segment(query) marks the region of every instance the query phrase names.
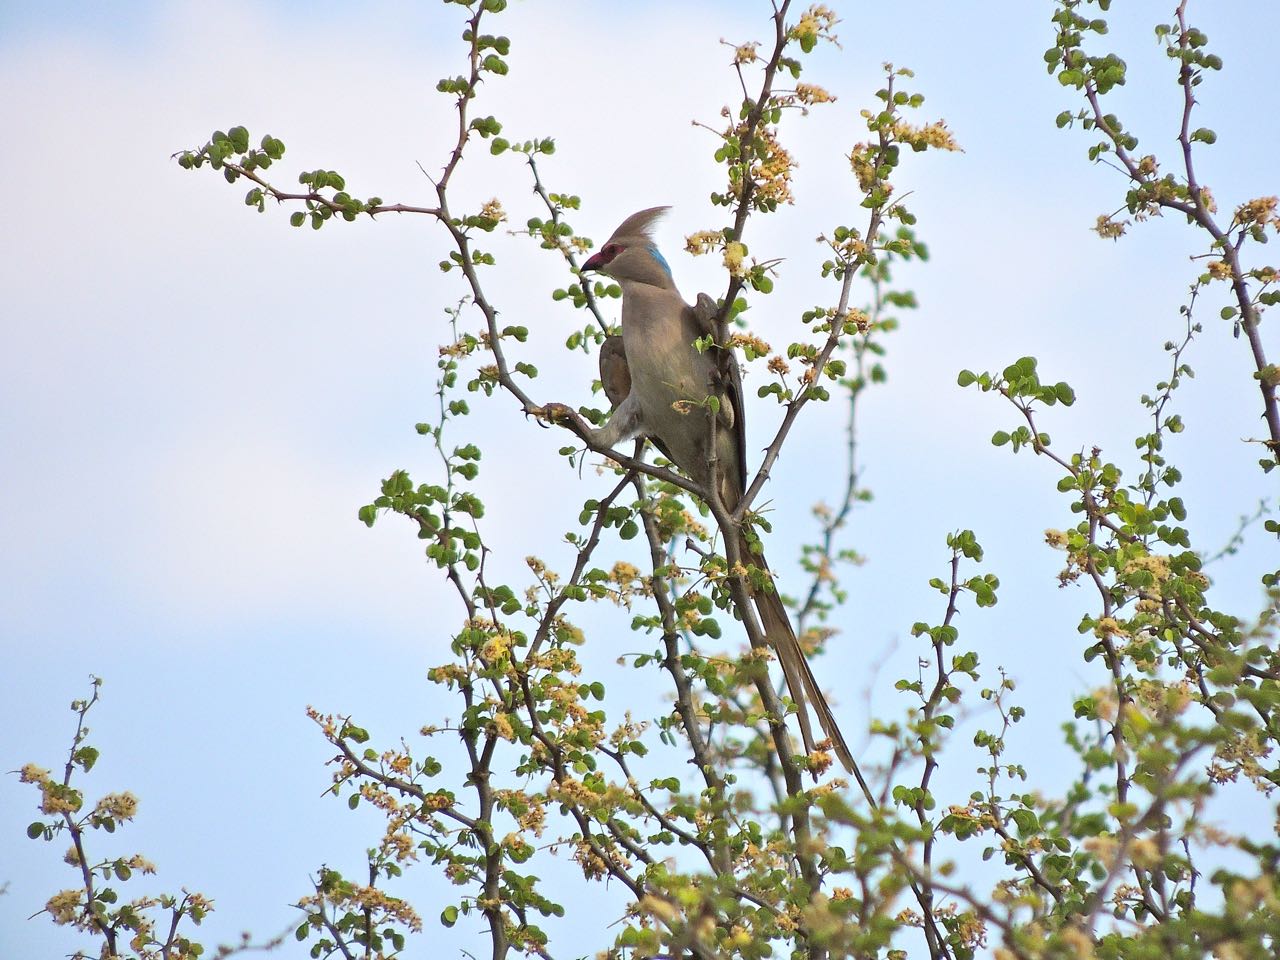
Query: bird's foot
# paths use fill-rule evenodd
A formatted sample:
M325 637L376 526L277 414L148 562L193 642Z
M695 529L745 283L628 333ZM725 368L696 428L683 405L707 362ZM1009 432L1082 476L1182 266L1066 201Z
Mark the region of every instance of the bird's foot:
M580 424L581 418L574 409L563 403L553 402L540 407L531 408L528 412L541 421L558 424Z

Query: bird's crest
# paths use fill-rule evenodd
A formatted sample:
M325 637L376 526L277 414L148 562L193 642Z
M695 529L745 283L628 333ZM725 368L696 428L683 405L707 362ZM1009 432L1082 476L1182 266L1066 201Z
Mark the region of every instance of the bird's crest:
M631 239L643 238L647 240L651 238L653 228L657 220L669 210L669 206L657 206L642 210L631 215L618 226L611 237L609 242Z

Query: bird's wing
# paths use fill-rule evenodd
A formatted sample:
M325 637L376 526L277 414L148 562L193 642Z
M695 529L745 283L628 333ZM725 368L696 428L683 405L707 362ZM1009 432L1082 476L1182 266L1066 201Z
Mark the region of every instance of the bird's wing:
M735 446L737 451L738 480L740 493L745 493L747 486L745 419L743 401L743 388L740 368L735 355L731 347L726 346L727 355L724 359L728 369L725 387L727 405L732 411L732 424L727 425L733 430Z
M733 431L734 446L737 453L737 479L740 495L746 490L747 480L745 422L741 371L732 347L726 346L722 355L716 358L723 363L725 373L723 385L724 395L720 413L720 422L725 428ZM703 335L712 334L719 340L716 321L720 305L706 293L700 293L694 306L690 308L696 327Z
M631 391L631 378L622 337L615 335L606 338L600 347L599 362L600 381L612 408L616 409Z

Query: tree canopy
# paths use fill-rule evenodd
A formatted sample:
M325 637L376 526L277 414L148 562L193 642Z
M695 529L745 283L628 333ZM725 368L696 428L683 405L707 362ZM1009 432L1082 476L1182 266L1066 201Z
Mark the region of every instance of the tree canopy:
M1164 370L1149 384L1142 364L1098 339L1082 348L1104 371L1107 440L1133 424L1126 446L1103 445L1073 416L1078 391L1056 357L1006 354L998 337L976 345L983 362L928 385L930 405L979 393L1001 426L962 442L1008 451L979 505L947 500L948 458L922 459L950 524L937 530L926 604L889 611L902 628L901 657L879 655L851 598L863 556L896 548L859 537L852 523L873 501L859 439L893 363L893 342L918 299L901 278L927 270L929 219L948 209L916 188L912 177L964 146L964 134L933 113L910 66L885 63L878 88L856 108L825 72L846 28L833 9L776 0L759 35L722 40L724 66L739 96L722 106L689 91L706 156L719 181L705 208L681 218L686 253L713 265L715 317L699 347L743 368L755 456L738 510L681 474L650 444L600 447L590 428L609 416L605 398L574 380L618 323L619 285L580 270L612 223L563 173L555 135L486 108L491 88L517 82L504 0L447 3L462 33L436 90L452 108L450 125L431 129L423 191L402 201L286 149L287 108L265 136L234 124L174 156L180 168L234 184L246 206L307 231L336 231L356 221L416 218L443 238L429 335L438 346L431 411L415 427L430 456L386 475L357 518L413 533L451 601L430 611L429 699L405 705L400 729L368 729L340 704L307 708L332 757L330 795L379 819L364 864L332 863L318 837L315 872L287 937L251 936L228 952L266 945L325 958L432 955L441 926L459 931L467 954L630 957L1261 958L1275 954L1280 908L1273 817L1280 672L1274 469L1280 458L1280 375L1262 319L1280 296L1265 244L1280 228L1277 199L1202 180L1198 169L1218 138L1198 100L1206 86L1231 80L1186 0L1153 27L1165 74L1137 77L1116 50L1107 0L1044 3L1050 43L1042 61L1069 105L1055 117L1063 144L1112 178L1114 205L1091 221L1099 242L1139 246L1151 220L1178 224L1195 248L1191 263L1169 262L1167 284L1185 294L1177 317L1113 316L1109 323L1139 329ZM40 796L28 837L66 844L74 881L44 904L49 920L84 933L83 956L189 957L208 953L196 935L216 893L131 894L151 860L102 842L139 812L132 792L90 797L82 783L101 756L84 722L100 705L98 681L73 707L78 723L66 762L27 763L18 773ZM1016 732L1032 711L981 618L1007 591L982 547L984 522L1027 487L1055 487L1062 518L1049 529L1021 524L1025 551L1051 549L1072 606L1034 599L1012 642L1070 644L1071 709L1042 728L1062 737L1051 770ZM850 709L862 688L894 692L866 702L851 776L834 765L828 744L801 749L792 700L748 607L753 591L779 591L820 678ZM1202 536L1183 488L1182 433L1227 434L1251 459L1249 479L1219 490L1211 507L1242 518L1225 545ZM1238 420L1196 415L1184 400L1197 351L1237 352L1253 408ZM839 155L846 179L839 197L800 194L795 141ZM1172 131L1124 110L1124 89L1161 83L1174 104ZM784 248L770 224L810 202L825 222L816 244ZM772 479L784 460L821 475L828 491L816 506ZM565 529L559 542L530 542L500 517L550 513ZM793 547L799 561L777 583L752 559L759 544ZM860 675L821 666L842 643L858 644ZM524 463L515 435L558 453L558 463ZM990 218L1017 230L1012 198L990 197ZM1060 250L1064 285L1088 287ZM415 879L430 872L450 882L446 897ZM598 149L641 149L645 122L632 118L635 141ZM1030 308L1002 302L994 267L990 311ZM897 419L902 445L915 443L912 422Z

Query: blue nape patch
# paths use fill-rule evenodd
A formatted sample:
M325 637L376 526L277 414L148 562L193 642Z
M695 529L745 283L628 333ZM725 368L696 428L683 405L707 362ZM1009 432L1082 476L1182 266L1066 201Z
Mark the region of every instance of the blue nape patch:
M672 275L670 267L665 259L655 246L651 245L647 248L651 255L662 267L670 278Z

